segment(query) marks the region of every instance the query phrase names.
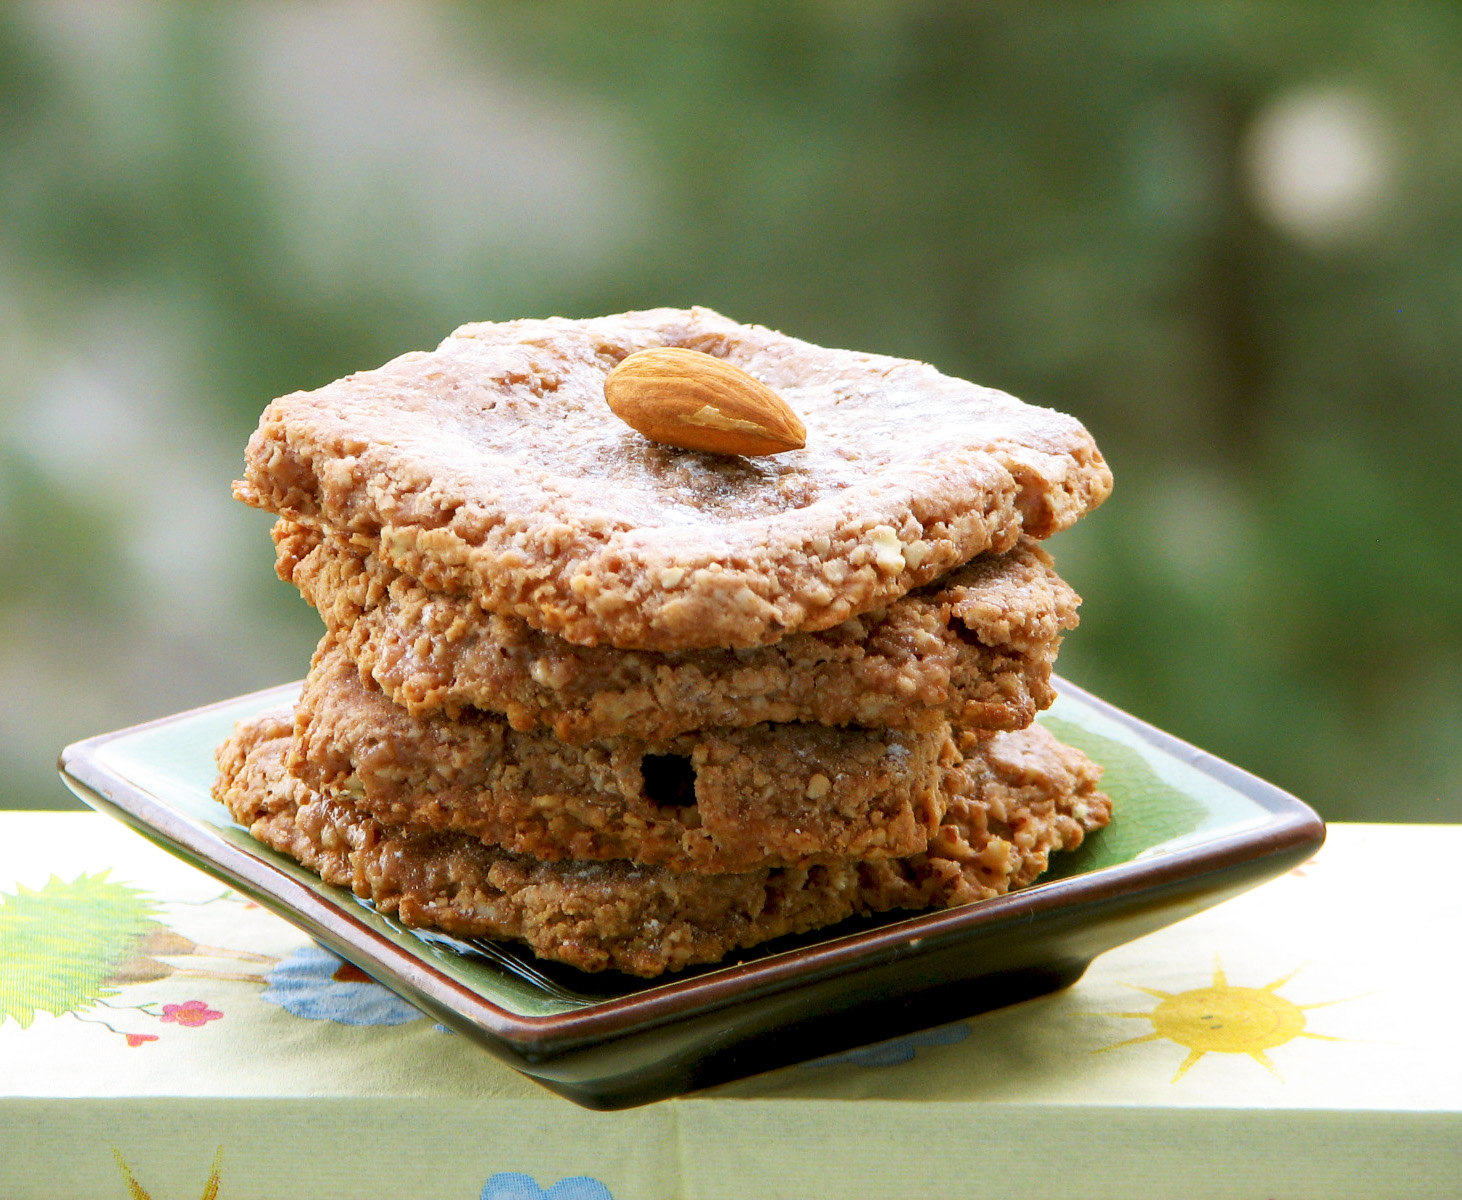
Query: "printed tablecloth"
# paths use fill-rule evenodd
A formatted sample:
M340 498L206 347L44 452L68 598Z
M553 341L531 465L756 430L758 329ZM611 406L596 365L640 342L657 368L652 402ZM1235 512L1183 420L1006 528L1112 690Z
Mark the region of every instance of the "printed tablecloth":
M102 816L0 812L0 1197L4 1200L282 1200L531 1200L628 1200L950 1196L1023 1199L1454 1197L1462 1195L1462 887L1462 826L1335 825L1317 858L1260 889L1102 957L1068 991L905 1038L623 1113L592 1113L552 1095L424 1016L284 922Z

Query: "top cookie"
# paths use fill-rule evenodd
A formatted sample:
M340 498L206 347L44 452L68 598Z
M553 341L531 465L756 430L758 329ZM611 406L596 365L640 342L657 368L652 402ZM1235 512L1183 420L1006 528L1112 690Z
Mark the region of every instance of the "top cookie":
M432 352L409 352L383 367L273 401L249 443L238 499L314 527L369 543L386 563L435 589L470 595L487 611L506 613L575 643L664 651L768 644L791 632L825 629L892 600L986 551L1007 551L1022 532L1040 538L1067 527L1110 492L1111 475L1088 432L1072 418L951 377L915 361L823 348L697 308L648 310L589 320L546 319L462 326ZM603 398L604 377L628 353L657 346L681 346L726 358L778 392L807 425L807 448L772 457L744 459L653 444L615 418Z

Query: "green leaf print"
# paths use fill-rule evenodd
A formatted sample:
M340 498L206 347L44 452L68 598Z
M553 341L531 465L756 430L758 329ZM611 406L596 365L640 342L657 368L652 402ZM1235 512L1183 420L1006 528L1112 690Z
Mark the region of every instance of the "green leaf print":
M39 1011L59 1015L75 1012L118 992L107 984L111 976L136 954L145 936L163 927L154 919L159 909L139 888L107 880L107 872L80 876L69 884L54 876L38 891L20 885L14 894L0 893L0 1024L10 1018L26 1029Z

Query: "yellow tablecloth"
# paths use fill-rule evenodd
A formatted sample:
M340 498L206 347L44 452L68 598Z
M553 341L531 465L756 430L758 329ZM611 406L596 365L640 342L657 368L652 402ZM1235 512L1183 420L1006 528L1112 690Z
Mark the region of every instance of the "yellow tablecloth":
M216 1194L219 1200L400 1200L631 1200L945 1196L1023 1199L1386 1198L1462 1196L1462 886L1462 826L1337 825L1315 860L1243 897L1099 958L1079 984L1066 992L882 1045L623 1113L592 1113L557 1098L420 1014L283 922L99 815L0 813L0 1199L171 1200Z

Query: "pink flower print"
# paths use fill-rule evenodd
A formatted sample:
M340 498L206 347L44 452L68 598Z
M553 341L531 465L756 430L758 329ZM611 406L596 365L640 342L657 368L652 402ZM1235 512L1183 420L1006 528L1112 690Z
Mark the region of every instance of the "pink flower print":
M212 1009L202 1000L191 1000L179 1005L165 1003L160 1019L164 1022L173 1022L190 1027L198 1027L210 1021L224 1018L224 1013Z
M1317 853L1302 863L1289 870L1288 874L1292 876L1303 878L1307 877L1311 870L1317 865L1319 856Z
M128 1047L135 1048L149 1042L158 1040L157 1035L134 1033L125 1034Z

